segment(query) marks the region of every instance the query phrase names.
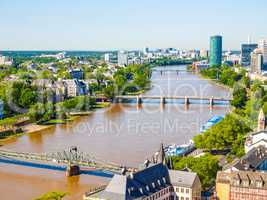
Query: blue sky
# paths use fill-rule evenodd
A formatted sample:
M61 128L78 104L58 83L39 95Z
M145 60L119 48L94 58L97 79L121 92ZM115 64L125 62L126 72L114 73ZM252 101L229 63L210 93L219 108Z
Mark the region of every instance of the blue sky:
M239 49L241 42L247 41L248 35L250 35L256 43L260 38L267 37L267 0L261 0L144 0L31 0L0 0L0 50L95 50L118 49L141 49L145 46L156 48L173 47L186 49L201 48L208 48L209 42L209 36L215 34L221 34L224 38L224 49Z

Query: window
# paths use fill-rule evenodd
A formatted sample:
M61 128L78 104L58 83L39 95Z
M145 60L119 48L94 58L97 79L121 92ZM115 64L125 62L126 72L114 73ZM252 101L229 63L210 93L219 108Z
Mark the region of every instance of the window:
M179 187L176 187L176 192L179 192Z
M189 189L186 189L186 193L189 194Z
M181 193L184 193L184 188L181 188Z
M181 197L181 200L184 200L184 197Z

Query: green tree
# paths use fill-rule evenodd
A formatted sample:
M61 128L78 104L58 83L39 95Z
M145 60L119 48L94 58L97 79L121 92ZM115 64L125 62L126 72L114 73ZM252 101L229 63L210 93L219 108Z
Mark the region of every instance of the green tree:
M217 158L209 154L204 155L198 158L190 157L174 157L172 158L173 162L173 166L175 170L184 170L182 169L188 168L193 171L197 173L201 181L203 189L205 189L209 187L214 183L217 172L220 169Z
M26 88L21 91L21 94L19 98L19 105L24 108L29 108L31 104L32 105L35 104L37 100L37 92L32 90L31 88Z
M67 194L68 193L60 192L50 192L48 193L47 193L38 198L34 199L37 200L62 200Z
M233 100L231 101L231 105L235 107L236 108L243 108L246 104L247 98L247 94L246 89L238 85L237 84L234 88L233 93Z
M108 85L105 89L104 87L104 94L107 98L111 99L114 98L116 91L115 93L115 88L113 84Z
M36 104L31 106L29 110L29 113L28 113L31 120L33 121L37 121L37 122L41 120L42 120L43 116L45 113L46 112L44 104L40 103L38 103Z
M197 148L201 148L209 150L217 149L218 150L222 150L227 148L231 148L231 153L240 157L244 154L244 136L251 130L246 124L233 114L228 114L222 121L217 124L213 126L205 132L194 137L193 139Z

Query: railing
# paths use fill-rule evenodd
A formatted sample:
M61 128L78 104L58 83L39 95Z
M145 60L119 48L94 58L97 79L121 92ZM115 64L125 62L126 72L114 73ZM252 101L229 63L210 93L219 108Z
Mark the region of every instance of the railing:
M109 163L105 161L95 159L85 154L81 154L75 158L73 156L67 155L67 151L53 153L49 153L43 154L33 153L17 152L6 150L1 149L0 152L0 156L6 157L9 158L26 160L39 161L52 162L56 162L60 164L65 164L74 163L80 166L94 168L97 170L102 170L109 171L115 173L120 173L122 168L122 167L113 163Z

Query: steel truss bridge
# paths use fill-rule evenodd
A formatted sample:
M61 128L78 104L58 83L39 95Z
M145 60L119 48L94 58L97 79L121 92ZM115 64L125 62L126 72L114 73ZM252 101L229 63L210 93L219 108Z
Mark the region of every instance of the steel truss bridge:
M127 168L114 163L105 161L98 159L95 158L86 153L80 152L78 151L76 147L72 147L69 151L65 151L65 150L57 152L47 153L35 153L19 152L2 149L0 149L0 157L3 158L12 159L20 161L24 161L35 162L46 164L51 163L64 165L68 166L72 165L76 165L82 167L87 167L91 169L96 170L110 172L113 174L120 174L123 170L132 171L136 169L132 168Z

